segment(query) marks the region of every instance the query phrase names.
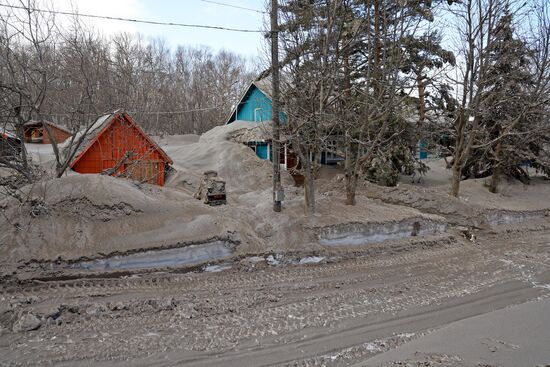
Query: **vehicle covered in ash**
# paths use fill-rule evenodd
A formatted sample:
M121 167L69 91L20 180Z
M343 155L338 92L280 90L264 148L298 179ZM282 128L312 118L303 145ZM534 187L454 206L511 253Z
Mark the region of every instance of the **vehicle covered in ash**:
M226 198L225 181L218 176L216 171L211 170L205 172L200 184L198 191L195 193L194 197L199 200L201 200L206 204L214 206L215 205L219 205L226 204Z

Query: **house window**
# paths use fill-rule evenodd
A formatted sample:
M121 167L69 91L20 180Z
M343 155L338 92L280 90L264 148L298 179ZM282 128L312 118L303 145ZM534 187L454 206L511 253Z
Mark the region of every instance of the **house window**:
M254 121L257 122L261 122L262 120L262 108L255 108L254 111Z
M328 161L334 160L338 157L337 156L335 152L337 151L337 142L336 140L332 140L327 142L327 146L326 159Z

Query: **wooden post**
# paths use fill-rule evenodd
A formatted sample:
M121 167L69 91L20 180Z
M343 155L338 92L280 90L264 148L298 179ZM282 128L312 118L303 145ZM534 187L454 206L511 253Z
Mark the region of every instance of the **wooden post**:
M279 88L278 31L278 0L271 0L271 44L272 78L272 141L273 151L272 155L273 173L273 210L280 213L282 209L281 199L282 193L280 169L280 125L279 116L280 110L279 97Z

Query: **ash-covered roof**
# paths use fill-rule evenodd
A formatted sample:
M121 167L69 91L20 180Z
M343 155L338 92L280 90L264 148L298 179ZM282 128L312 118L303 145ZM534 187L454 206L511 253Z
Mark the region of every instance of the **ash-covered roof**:
M36 128L42 127L43 124L47 124L50 126L65 132L69 134L73 133L65 127L50 121L41 121L33 120L28 122L23 125L25 128L29 128L38 127Z
M260 142L268 142L272 140L272 121L257 122L259 123L253 122L244 121L248 126L230 133L229 138L231 140L239 143ZM281 132L280 141L286 141L287 137Z
M1 129L0 130L0 137L4 139L14 139L19 140L19 138L14 133Z
M90 143L102 129L107 126L118 111L115 112L101 116L88 128L83 129L75 134L74 139L69 139L64 142L61 145L66 156L67 156L73 151L73 147L77 146L76 151L73 155L73 159L77 157L83 153L88 147ZM81 143L78 145L79 141Z
M266 78L259 80L253 81L252 84L253 84L271 99L272 97L272 81L270 77L266 77Z
M84 129L77 133L72 141L67 140L66 142L68 142L63 149L66 155L70 154L71 150L70 148L76 146L81 139L82 140L75 153L73 156L73 160L70 166L73 166L80 158L93 144L99 135L109 126L116 116L120 115L124 116L127 121L134 125L137 130L155 147L168 163L172 164L173 162L170 157L166 154L162 148L137 126L127 114L121 110L114 111L115 112L101 116L88 128Z

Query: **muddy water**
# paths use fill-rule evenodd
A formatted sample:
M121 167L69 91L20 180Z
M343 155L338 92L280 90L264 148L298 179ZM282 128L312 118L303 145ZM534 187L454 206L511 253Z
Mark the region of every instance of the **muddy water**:
M126 255L116 256L108 258L76 263L71 265L71 268L97 271L100 270L113 270L126 269L176 267L184 265L188 265L199 264L207 261L220 259L231 255L233 251L233 246L227 242L221 241L217 241L207 243L169 249L148 251Z
M382 242L390 240L395 240L417 236L422 236L436 234L445 232L446 228L446 223L440 222L420 221L408 222L390 223L363 225L354 225L342 227L335 227L320 234L320 243L325 245L334 246L356 246Z

